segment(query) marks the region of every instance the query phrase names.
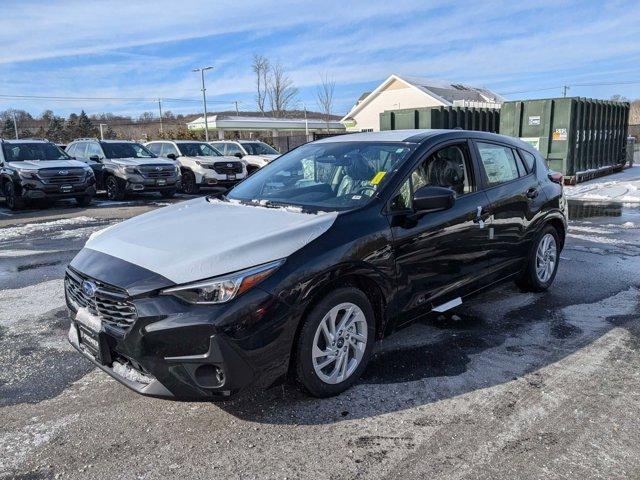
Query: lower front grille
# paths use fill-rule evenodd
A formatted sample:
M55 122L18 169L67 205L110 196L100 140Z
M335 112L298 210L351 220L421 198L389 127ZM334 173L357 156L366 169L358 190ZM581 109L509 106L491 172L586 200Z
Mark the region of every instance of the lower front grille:
M116 326L123 329L127 329L134 323L137 318L137 312L135 307L129 299L127 294L123 291L109 286L71 270L67 270L65 281L65 287L68 299L77 308L85 308L93 315L97 316L105 323ZM95 287L93 295L89 295L82 286L84 282L90 283Z

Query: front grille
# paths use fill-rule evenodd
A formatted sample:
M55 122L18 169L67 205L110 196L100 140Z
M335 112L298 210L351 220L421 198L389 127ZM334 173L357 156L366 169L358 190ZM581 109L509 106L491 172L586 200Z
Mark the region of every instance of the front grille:
M47 184L54 184L58 185L63 184L71 184L80 183L85 180L85 170L76 168L68 169L61 168L63 169L42 169L37 173L40 180Z
M73 304L77 308L87 308L91 314L97 316L105 323L116 326L123 329L127 329L134 323L137 318L136 308L129 299L127 294L122 290L111 287L88 277L81 275L74 271L67 270L65 281L65 285L67 297ZM82 285L84 281L89 281L96 285L97 288L93 296L88 296L83 289Z
M161 178L167 178L175 176L175 167L166 165L158 166L150 165L152 166L145 166L137 167L143 177L152 179Z
M216 162L213 167L217 174L235 174L242 173L242 162Z

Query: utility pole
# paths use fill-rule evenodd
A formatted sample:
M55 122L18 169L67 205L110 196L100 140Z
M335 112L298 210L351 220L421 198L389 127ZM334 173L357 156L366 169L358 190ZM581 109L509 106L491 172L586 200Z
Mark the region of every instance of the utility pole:
M104 126L107 126L107 124L104 124L100 123L99 126L99 128L101 140L104 140L104 136L103 129Z
M159 113L160 125L159 130L161 136L163 133L163 125L162 120L163 116L162 111L162 101L159 97L158 101Z
M240 102L236 101L233 103L235 103L236 115L239 116L239 112L238 103Z
M16 119L15 113L16 112L12 111L12 115L14 127L15 137L16 140L19 139L17 124Z
M204 113L205 133L205 141L209 142L208 120L207 116L206 93L205 83L204 76L204 72L207 70L213 69L213 66L208 66L200 68L194 69L193 68L193 72L200 72L201 74L202 89L201 89L203 97L203 109Z
M571 88L568 85L564 85L563 88L563 97L565 97L565 99L567 95L567 91Z

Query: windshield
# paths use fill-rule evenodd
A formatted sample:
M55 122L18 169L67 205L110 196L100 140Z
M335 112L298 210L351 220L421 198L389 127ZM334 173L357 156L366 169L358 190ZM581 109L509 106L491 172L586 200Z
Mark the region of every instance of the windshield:
M155 158L156 156L140 144L136 143L109 143L101 143L101 145L106 157L110 159L127 158Z
M180 151L181 155L190 157L201 156L221 156L220 152L219 152L212 147L205 143L193 142L195 143L181 143L177 144Z
M6 162L26 161L39 160L45 161L50 160L69 160L71 157L54 144L45 142L39 143L26 143L3 143L2 146Z
M415 144L370 142L337 142L335 143L313 143L302 146L280 157L275 161L264 167L230 191L228 199L252 203L260 203L267 206L292 205L310 209L327 210L345 210L366 204L395 173L403 161L415 149Z
M253 155L280 155L279 152L272 147L264 143L260 142L240 142L241 146L246 150L248 154Z

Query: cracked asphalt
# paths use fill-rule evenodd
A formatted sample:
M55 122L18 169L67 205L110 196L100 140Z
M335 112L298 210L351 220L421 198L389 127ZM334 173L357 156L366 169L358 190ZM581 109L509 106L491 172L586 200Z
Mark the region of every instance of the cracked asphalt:
M64 268L93 231L168 203L153 196L120 204L101 201L86 210L60 204L47 210L13 214L0 205L0 478L122 478L126 479L185 478L416 478L530 479L547 478L638 478L640 469L640 209L620 204L572 203L570 229L554 287L544 294L522 293L508 283L442 315L424 319L381 342L360 383L339 397L321 400L310 398L287 385L222 403L184 403L141 398L96 369L66 344L67 323L62 282Z

